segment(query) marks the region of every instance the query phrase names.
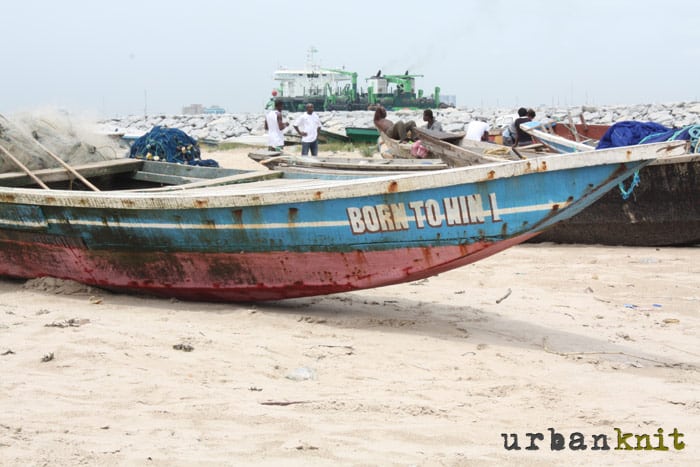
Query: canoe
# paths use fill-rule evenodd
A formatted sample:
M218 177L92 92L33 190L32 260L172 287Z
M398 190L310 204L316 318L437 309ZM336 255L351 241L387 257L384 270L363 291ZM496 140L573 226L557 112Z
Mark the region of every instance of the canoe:
M609 192L585 210L568 220L558 224L530 241L541 242L595 244L629 246L675 246L700 244L700 188L700 154L687 153L683 155L657 160L643 168L632 178L619 187ZM594 151L592 144L598 141L590 138L587 143L573 141L574 133L559 131L550 132L537 126L525 124L529 127L524 129L549 147L564 153ZM597 125L577 128L579 136L588 128L589 134L601 136L607 126ZM557 124L552 129L562 126Z
M374 127L346 127L345 130L348 140L354 144L376 144L378 140L379 136L378 130Z
M270 158L259 162L269 168L273 168L277 169L281 166L291 166L322 169L338 170L375 171L394 171L392 172L435 170L449 168L441 159L389 159L329 157L289 156L284 155Z
M385 132L379 131L379 152L382 157L388 159L393 159L400 158L407 159L414 158L411 152L411 150L413 143L404 143L390 137Z
M343 143L350 142L350 138L348 136L320 128L319 133L318 140L322 143Z
M529 134L538 141L543 144L553 152L562 153L585 152L594 150L597 144L598 140L588 139L585 141L577 141L557 134L553 128L560 125L543 122L533 121L520 124L520 127L523 131Z
M665 143L599 151L593 155L547 156L520 161L461 168L346 180L284 179L278 171L229 172L222 169L133 160L91 168L75 167L75 171L89 177L97 192L76 181L74 173L61 169L44 172L4 174L0 184L0 276L28 279L47 275L122 292L143 293L189 300L248 302L320 295L383 286L421 279L477 261L529 239L558 222L576 214L634 172L658 157L678 153L678 144ZM48 187L39 189L36 179Z
M464 132L462 135L452 139L444 136L441 137L434 132L422 129L417 129L417 134L420 139L422 145L427 148L430 154L441 159L451 167L462 167L487 163L502 162L508 160L518 160L520 157L509 147L491 143L469 140L464 137Z

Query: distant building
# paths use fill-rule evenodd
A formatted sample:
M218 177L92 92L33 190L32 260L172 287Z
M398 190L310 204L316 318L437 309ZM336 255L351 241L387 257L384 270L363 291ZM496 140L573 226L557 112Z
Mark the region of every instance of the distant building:
M200 104L193 104L183 107L182 113L186 115L207 114L225 114L225 109L217 105L213 105L206 107Z
M212 106L205 108L204 109L203 113L208 114L223 114L225 113L225 109L221 107L216 105L212 105Z
M182 108L182 113L188 115L193 115L200 114L204 113L204 106L200 104L192 104Z

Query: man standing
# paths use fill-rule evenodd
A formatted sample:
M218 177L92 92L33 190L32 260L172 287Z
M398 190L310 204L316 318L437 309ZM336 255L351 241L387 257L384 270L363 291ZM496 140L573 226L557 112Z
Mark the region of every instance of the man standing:
M302 149L302 155L304 156L308 155L309 149L311 150L311 156L318 156L318 133L322 125L318 115L314 113L314 108L313 104L309 103L306 106L306 113L302 114L294 123L294 127L298 134L301 135Z
M279 99L275 101L275 109L271 111L266 115L265 124L265 128L268 132L268 146L271 151L282 151L284 144L284 137L283 130L289 126L289 123L285 122L283 124L282 114L282 110L285 104Z

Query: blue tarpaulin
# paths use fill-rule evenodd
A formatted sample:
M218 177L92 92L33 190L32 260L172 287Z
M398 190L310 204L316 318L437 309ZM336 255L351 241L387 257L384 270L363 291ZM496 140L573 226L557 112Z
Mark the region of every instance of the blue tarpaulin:
M687 126L683 128L668 128L655 122L623 121L612 125L600 140L597 149L601 149L633 145L679 140L687 140L691 141L691 152L697 151L697 140L700 135L700 126L696 125Z
M674 130L653 122L623 121L614 124L609 128L599 142L597 149L601 149L634 145L638 144L651 135L670 133L673 134ZM664 141L668 138L656 140L657 141ZM644 142L652 142L648 140Z

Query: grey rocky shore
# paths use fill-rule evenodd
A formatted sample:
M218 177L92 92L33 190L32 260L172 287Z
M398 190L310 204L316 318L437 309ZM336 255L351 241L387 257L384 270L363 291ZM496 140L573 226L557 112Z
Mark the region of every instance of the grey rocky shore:
M141 136L157 125L179 129L196 139L213 142L243 142L247 139L264 136L264 111L257 113L236 113L213 115L164 115L130 116L105 120L98 122L98 132L105 134L123 134L133 136ZM615 105L563 107L533 107L537 114L537 119L579 123L582 117L589 124L611 124L625 120L650 121L669 127L683 127L700 123L700 101L660 104ZM487 122L494 128L502 126L508 117L516 114L517 108L448 108L434 111L436 117L443 125L444 130L449 132L462 131L471 120L482 120ZM329 111L317 112L326 130L343 134L346 127L373 127L373 111ZM390 120L414 120L418 125L422 126L422 110L404 110L387 112ZM284 118L291 122L301 114L284 112Z

